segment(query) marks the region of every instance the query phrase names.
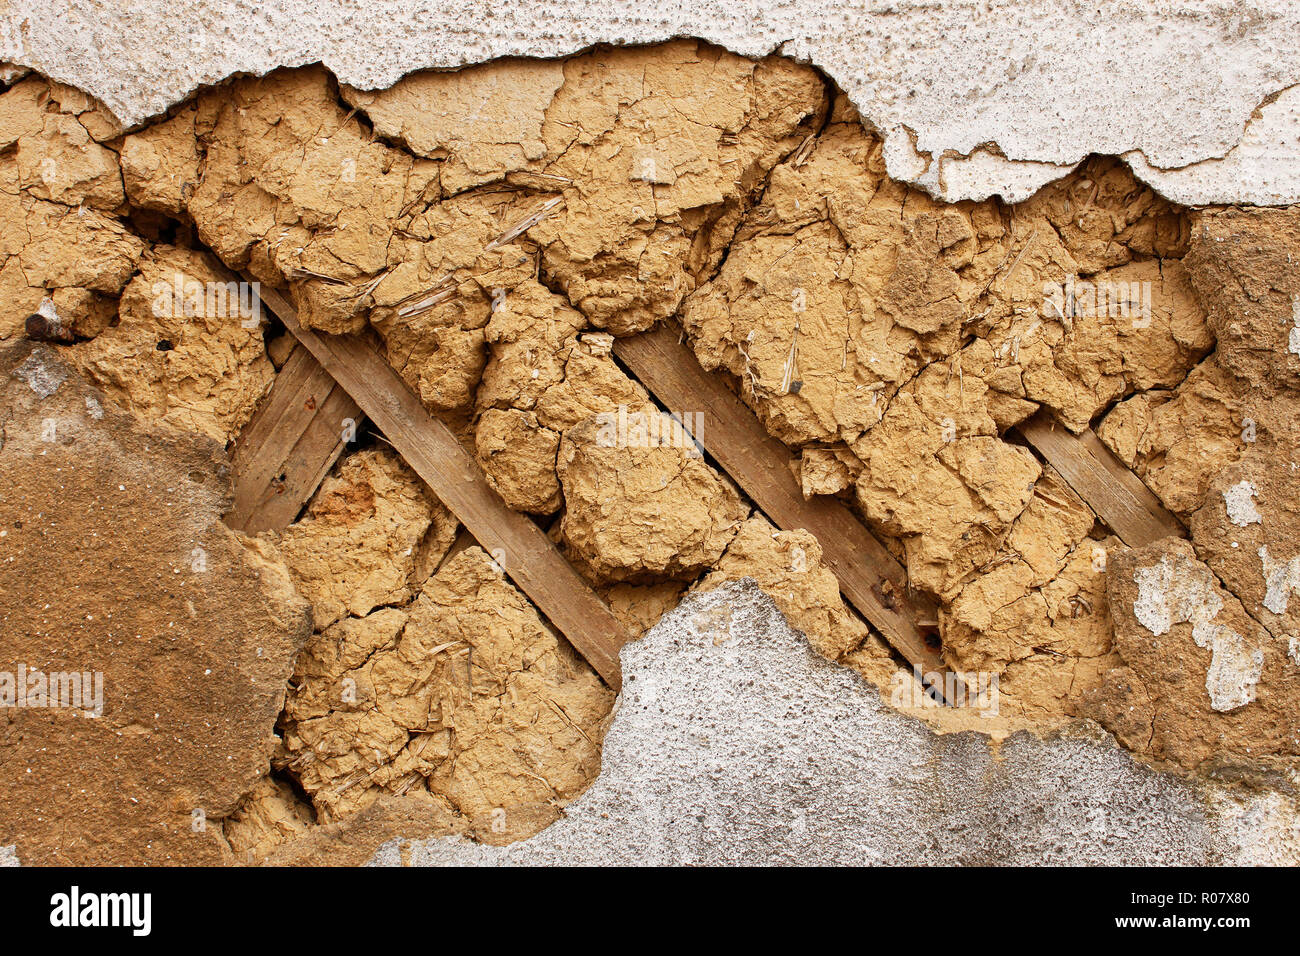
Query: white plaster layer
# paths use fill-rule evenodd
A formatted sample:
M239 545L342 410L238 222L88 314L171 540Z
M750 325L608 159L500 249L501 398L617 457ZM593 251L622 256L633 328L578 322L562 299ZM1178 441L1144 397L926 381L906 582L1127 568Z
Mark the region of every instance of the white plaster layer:
M1226 512L1229 519L1235 526L1244 527L1252 523L1262 523L1262 518L1255 505L1254 500L1257 490L1253 483L1247 480L1243 480L1222 491Z
M1214 711L1227 712L1256 700L1256 687L1262 673L1264 658L1262 649L1250 647L1242 636L1226 627L1218 627L1215 633L1212 644L1212 661L1207 673L1206 686Z
M1017 733L995 750L985 736L972 732L941 736L894 710L861 677L816 655L750 579L690 597L622 653L625 681L622 699L605 742L601 775L560 821L532 839L503 848L442 839L383 845L372 862L430 864L797 864L1292 863L1300 860L1300 828L1291 798L1271 793L1237 794L1148 769L1087 722L1047 740Z
M305 0L139 0L89 4L72 0L8 0L0 14L0 60L28 66L99 96L126 124L138 124L203 85L237 73L322 61L344 82L367 90L386 87L408 72L425 67L451 68L504 56L561 57L597 43L636 44L694 35L750 56L780 51L821 67L847 91L868 121L888 136L891 174L920 184L944 199L978 198L997 193L1014 202L1062 174L1091 152L1125 155L1144 179L1182 203L1300 201L1300 63L1300 5L1279 0L1173 2L1010 0L710 0L649 4L634 0L531 0L507 5L480 0L356 0L327 6Z
M1257 553L1260 558L1266 591L1263 603L1268 610L1278 615L1286 614L1290 595L1295 592L1300 592L1300 554L1287 561L1278 561L1270 557L1266 546L1261 545Z

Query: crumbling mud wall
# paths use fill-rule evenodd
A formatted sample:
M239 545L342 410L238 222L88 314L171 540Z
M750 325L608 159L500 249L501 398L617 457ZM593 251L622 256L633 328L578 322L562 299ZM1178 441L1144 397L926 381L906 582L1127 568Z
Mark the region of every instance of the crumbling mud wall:
M129 132L87 95L30 74L0 93L0 340L44 339L39 368L16 363L11 389L57 403L84 392L142 430L211 449L238 440L284 360L279 330L250 316L250 281L286 291L307 329L369 336L430 412L452 426L509 507L535 517L634 634L650 626L685 593L752 577L817 651L892 693L912 680L891 647L845 603L812 535L777 528L665 413L707 417L708 409L661 409L612 353L613 340L668 322L792 453L803 493L840 497L905 565L910 587L938 600L942 658L952 670L997 682L997 717L900 703L939 730L1050 731L1092 717L1137 755L1163 767L1274 787L1291 786L1300 752L1294 496L1300 297L1289 263L1300 247L1300 218L1293 209L1180 208L1137 181L1123 162L1097 156L1022 202L944 202L888 176L883 142L824 75L778 55L751 60L693 40L642 48L594 50L562 60L502 60L454 72L416 73L377 93L341 86L320 66L226 81ZM233 686L214 708L237 709L249 735L219 796L165 793L174 816L204 807L204 847L175 859L299 860L406 834L463 833L492 844L527 838L553 822L596 776L615 696L373 429L353 444L294 524L251 538L224 531L233 562L266 564L254 594L311 609L256 648L272 675L253 708ZM1188 525L1190 536L1131 550L1014 428L1041 410L1075 433L1091 428ZM16 476L5 509L27 509L23 482L51 487L52 457L2 453ZM114 587L111 561L88 615L150 599ZM29 822L22 840L83 861L96 856ZM70 658L117 660L97 630L79 627ZM156 501L116 502L115 520L137 523ZM44 546L14 537L12 576ZM226 477L193 519L211 532ZM199 652L221 637L225 624L192 639ZM41 395L52 368L67 386ZM37 638L12 656L41 657Z

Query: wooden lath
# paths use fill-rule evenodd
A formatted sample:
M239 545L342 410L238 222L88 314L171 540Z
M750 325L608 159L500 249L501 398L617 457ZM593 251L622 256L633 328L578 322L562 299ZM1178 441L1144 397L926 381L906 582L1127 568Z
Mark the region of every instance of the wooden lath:
M1169 536L1186 537L1186 531L1177 518L1165 508L1156 495L1106 447L1090 428L1076 435L1057 422L1045 411L1041 411L1016 427L1021 434L1062 476L1067 483L1126 544L1136 548Z
M461 547L479 542L615 691L621 684L617 651L630 635L536 524L506 506L456 437L424 408L395 370L366 340L356 336L322 336L301 327L292 306L279 293L263 290L263 299L300 343L235 448L235 506L227 521L249 533L290 523L342 451L343 420L368 415L397 450L466 528ZM806 500L791 468L792 456L718 376L705 372L675 327L665 326L615 341L615 354L667 409L704 413L707 422L696 439L779 528L807 530L816 537L844 595L904 658L925 675L947 670L933 634L939 619L933 598L909 589L905 568L840 501L823 495ZM1186 535L1181 524L1090 430L1075 436L1042 411L1017 428L1125 543L1136 547L1169 535Z
M282 529L294 520L343 451L348 437L360 426L361 412L354 401L301 345L296 347L283 365L266 397L238 438L232 454L234 503L225 520L230 527L249 533Z
M262 299L298 341L352 399L442 502L615 692L622 686L618 650L631 636L599 597L562 556L553 542L531 519L510 509L493 489L475 461L449 429L429 413L386 359L360 336L324 336L301 327L295 310L279 293L262 288Z
M752 411L729 390L721 378L702 369L693 351L681 342L679 329L661 325L655 330L615 340L614 353L666 408L675 411L699 411L706 416L698 441L776 525L785 530L804 528L817 538L827 564L838 579L842 593L906 660L924 674L946 671L938 646L932 645L922 627L937 624L936 606L927 596L909 591L905 569L879 540L840 501L823 495L806 500L790 466L792 457L785 445L769 435Z

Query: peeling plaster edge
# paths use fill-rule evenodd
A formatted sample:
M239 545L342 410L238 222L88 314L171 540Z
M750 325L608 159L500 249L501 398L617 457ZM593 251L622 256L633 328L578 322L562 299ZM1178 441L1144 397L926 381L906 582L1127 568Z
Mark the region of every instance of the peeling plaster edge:
M1211 155L1179 167L1161 167L1150 162L1141 149L1128 150L1117 156L1131 167L1134 177L1171 201L1186 206L1226 205L1287 206L1300 202L1300 135L1286 143L1286 125L1300 128L1300 84L1292 84L1267 94L1245 123L1237 143L1220 155ZM995 142L984 143L965 154L949 149L937 158L917 148L917 134L904 125L882 131L863 113L863 123L883 137L887 173L896 180L910 182L940 202L983 201L996 195L1011 205L1028 199L1043 187L1068 175L1094 151L1082 147L1075 161L1061 164L1028 158L1009 158ZM1227 169L1234 183L1230 188L1216 183L1215 170Z
M1246 120L1237 142L1223 154L1207 156L1178 167L1161 167L1150 162L1141 148L1118 153L1137 179L1172 201L1186 206L1229 204L1284 206L1300 203L1300 136L1290 143L1281 142L1287 124L1300 128L1300 84L1289 84L1264 95ZM982 201L998 196L1009 205L1025 201L1045 186L1067 175L1096 150L1082 145L1073 161L1062 163L1006 155L996 142L981 143L966 154L949 148L938 157L917 148L917 134L903 125L884 129L850 90L844 92L861 114L863 125L884 139L886 169L891 178L914 185L941 202ZM387 88L409 75L426 70L454 71L501 59L524 58L565 60L595 46L619 46L619 42L561 44L545 55L532 53L526 40L499 55L483 58L441 51L415 61L416 65L383 72L375 84L357 84L326 58L315 58L308 52L268 57L254 69L210 70L199 75L187 90L162 92L151 99L149 108L132 111L127 101L104 93L100 100L128 131L144 127L206 87L218 85L237 76L263 76L280 68L296 68L319 63L339 81L366 91ZM85 74L30 56L0 23L0 82L12 83L31 71L94 96L98 95L81 87ZM786 48L800 45L796 39L775 44L720 44L716 39L663 30L663 35L637 36L628 46L642 47L684 38L698 39L753 59L776 54L816 68L844 88L837 71L807 53ZM1225 168L1231 184L1223 184Z
M1120 158L1128 162L1135 176L1171 201L1185 205L1243 204L1261 206L1288 206L1300 201L1300 85L1291 85L1269 94L1247 122L1237 143L1222 156L1210 157L1176 168L1161 168L1149 163L1141 151L1135 150L1121 154ZM1220 183L1225 169L1234 185L1230 189ZM1296 130L1287 142L1287 125Z

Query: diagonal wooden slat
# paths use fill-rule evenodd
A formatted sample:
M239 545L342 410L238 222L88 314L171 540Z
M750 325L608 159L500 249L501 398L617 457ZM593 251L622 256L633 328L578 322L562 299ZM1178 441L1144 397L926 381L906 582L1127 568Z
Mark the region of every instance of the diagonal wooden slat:
M301 345L291 353L254 416L237 439L232 456L234 501L225 521L231 527L250 534L284 528L294 520L344 449L344 423L349 419L359 426L360 409Z
M622 686L618 650L631 636L540 528L527 517L508 508L452 432L428 412L390 364L364 339L353 336L325 336L302 327L292 306L281 295L264 287L261 297L287 328L349 395L430 488L607 683L615 692Z
M1089 429L1076 436L1044 411L1040 411L1017 427L1021 434L1062 476L1069 485L1109 526L1129 547L1140 547L1168 536L1186 537L1186 531L1177 518L1165 508L1156 495L1106 447L1099 437Z
M813 534L821 544L826 562L838 579L842 593L905 659L924 674L947 670L937 647L931 645L918 622L937 622L936 606L924 595L909 591L905 569L870 531L839 501L822 495L806 500L790 466L792 456L786 446L768 434L753 412L728 389L722 378L703 369L675 327L662 326L648 332L615 340L614 353L669 411L705 413L705 426L696 438L778 527L788 530L802 528Z

